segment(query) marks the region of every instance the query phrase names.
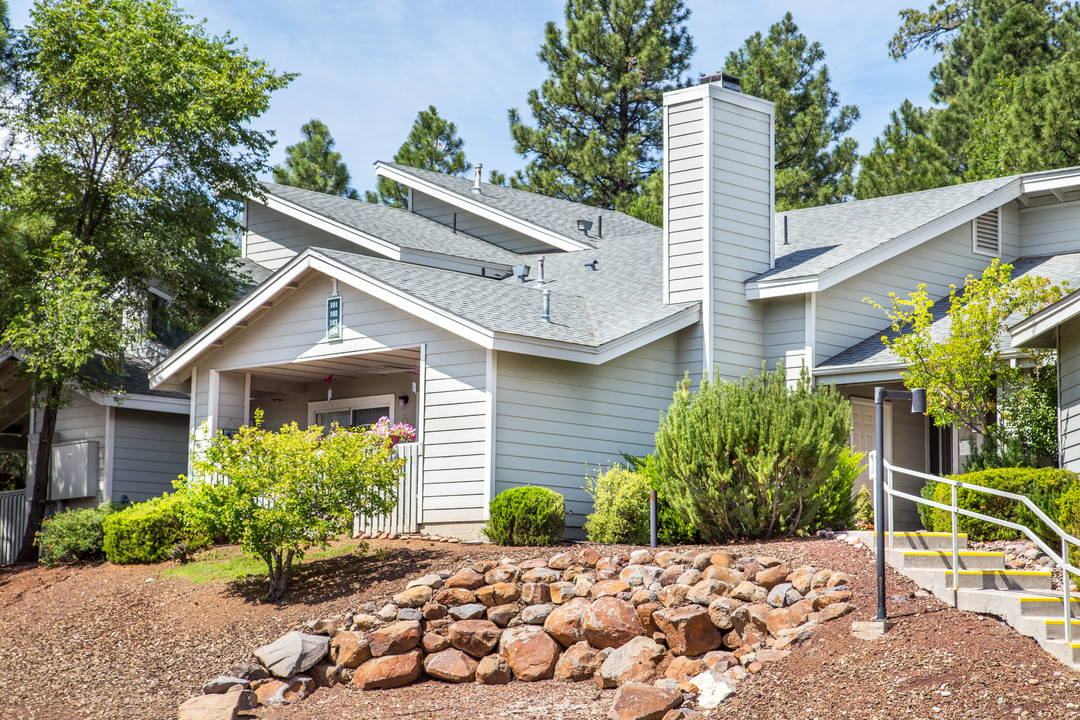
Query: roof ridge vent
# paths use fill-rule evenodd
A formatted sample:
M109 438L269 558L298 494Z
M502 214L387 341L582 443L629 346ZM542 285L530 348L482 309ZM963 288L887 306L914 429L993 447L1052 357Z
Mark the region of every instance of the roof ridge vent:
M481 183L481 179L482 163L478 162L474 164L474 182L472 192L476 194L482 194Z

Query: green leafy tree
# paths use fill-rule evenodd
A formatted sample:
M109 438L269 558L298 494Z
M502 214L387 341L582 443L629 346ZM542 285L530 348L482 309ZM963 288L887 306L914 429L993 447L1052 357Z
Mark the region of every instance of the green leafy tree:
M960 182L950 163L948 154L930 136L931 113L912 104L909 100L905 100L897 111L893 111L881 137L875 139L873 151L860 158L860 170L855 186L855 199L864 199L931 189Z
M1035 69L1010 77L1000 76L995 83L996 92L988 99L982 113L973 120L974 131L964 151L969 163L967 177L973 180L1080 165L1080 50L1072 50L1047 67Z
M689 390L689 378L680 386L656 433L656 462L672 506L711 543L742 537L768 537L780 533L789 534L813 525L825 499L822 490L829 486L847 447L851 428L851 404L832 386L814 386L805 369L795 387L789 387L782 364L775 370L754 374L737 382L703 380L695 393Z
M145 296L150 282L158 282L175 294L168 311L176 325L197 328L233 300L238 284L233 263L236 251L226 232L236 226L240 197L257 193L256 174L264 170L273 135L253 130L249 122L268 108L270 94L291 80L246 55L230 36L212 37L168 0L39 0L30 11L30 24L18 34L10 56L17 97L1 110L4 124L26 144L28 159L13 169L14 187L6 204L12 218L35 218L42 229L25 235L4 258L20 271L1 280L0 327L6 348L18 351L41 408L42 427L30 514L19 559L32 561L48 483L51 435L70 380L78 385L89 381L88 363L113 369L130 334L145 335L141 312L120 314L125 305ZM47 318L59 327L52 338L38 321Z
M509 110L510 129L516 152L530 160L525 169L514 174L511 185L549 196L607 208L621 208L633 201L648 176L659 166L662 149L662 94L680 85L694 49L686 24L689 14L682 0L567 0L564 29L549 21L538 57L551 74L538 89L530 90L526 99L535 124L527 124L516 109Z
M787 210L839 202L849 197L854 189L853 173L858 156L856 140L847 136L860 115L855 105L840 105L838 95L831 85L824 51L819 43L810 41L800 31L788 12L779 22L771 26L766 36L758 32L749 37L740 49L728 54L723 71L740 78L743 92L775 103L775 200L777 210Z
M659 227L663 227L663 170L656 170L648 178L642 186L640 193L631 201L619 209L635 218Z
M890 293L891 304L884 306L869 299L864 300L883 311L891 323L893 333L882 336L882 342L905 363L904 382L910 388L926 388L928 412L939 426L958 425L984 437L998 435L997 424L1004 429L1032 419L1016 412L1024 404L999 402L999 387L1016 392L1031 381L1031 375L1003 355L998 339L1007 333L1009 321L1032 313L1060 298L1065 291L1045 278L1029 275L1011 278L1012 267L995 259L980 277L968 276L962 289L951 286L949 297L936 306L923 284L906 298ZM943 311L948 320L948 332L943 339L936 339L931 327ZM1031 351L1036 367L1052 361L1052 353Z
M1076 46L1080 26L1080 10L1072 3L1043 0L1020 2L1013 0L934 0L925 11L907 9L900 12L901 24L889 45L890 54L897 59L906 57L916 50L925 49L940 55L942 60L931 70L931 99L946 106L934 119L933 138L947 151L956 170L964 173L969 165L965 148L975 137L975 121L997 91L995 80L1000 75L1011 76L1045 68Z
M226 536L239 543L244 550L266 562L269 578L269 600L279 600L286 592L293 562L313 547L326 547L337 535L351 529L354 515L373 515L390 511L396 502L394 491L405 460L394 456L390 440L373 432L334 428L325 436L320 425L301 430L294 422L275 432L262 428L262 410L256 410L255 426L243 426L231 437L219 432L194 462L197 478L182 477L175 483L183 496L184 522L212 537Z
M276 183L353 199L359 199L357 191L349 186L350 177L347 165L341 160L341 154L333 150L335 142L327 126L319 119L312 119L301 127L303 138L299 143L287 147L284 164L273 167L273 178Z
M469 166L464 151L464 141L458 136L456 125L440 116L433 105L426 110L420 110L407 138L394 156L394 162L412 167L453 175L462 175ZM371 203L376 203L405 209L408 204L407 190L404 186L386 178L379 178L376 192L365 191L365 199Z

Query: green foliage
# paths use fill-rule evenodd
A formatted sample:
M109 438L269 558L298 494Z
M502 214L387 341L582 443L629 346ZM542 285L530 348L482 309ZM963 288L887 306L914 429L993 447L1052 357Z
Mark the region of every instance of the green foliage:
M853 518L856 526L863 527L872 527L874 524L874 513L872 497L869 487L864 484L856 494L855 501L854 514Z
M817 514L805 524L802 529L809 533L824 529L836 530L850 528L856 512L856 498L853 493L853 485L860 472L865 455L848 447L841 452L832 475L810 502L819 504Z
M979 278L969 275L962 291L951 285L949 298L936 306L922 283L907 299L890 292L891 306L886 308L866 297L866 301L883 311L891 322L893 332L882 337L882 342L905 363L904 381L908 388L926 388L928 411L938 426L959 424L980 435L988 434L987 418L997 413L1004 425L1016 425L1015 421L1006 415L1011 406L998 402L997 387L1019 387L1025 382L1022 370L1003 357L996 338L1006 334L1010 316L1031 314L1061 297L1064 291L1046 279L1032 274L1011 278L1012 267L995 259ZM950 320L948 335L939 342L931 332L933 322L944 313ZM1047 353L1031 352L1036 364L1046 364L1050 359Z
M686 517L676 509L671 500L672 489L663 477L657 456L653 454L641 458L624 456L633 466L635 470L648 478L652 489L657 490L658 514L658 542L663 545L698 544L701 540L701 532Z
M640 193L629 202L617 209L633 217L658 227L663 227L663 173L660 169L652 173L643 184Z
M313 119L303 125L301 129L303 140L286 148L285 163L273 168L273 178L276 183L353 199L359 199L357 191L349 186L350 175L346 164L342 161L340 153L333 151L335 142L327 126L318 119Z
M392 509L396 501L394 491L405 460L395 457L389 440L370 432L335 428L325 435L320 425L301 430L294 422L273 433L262 428L262 411L256 411L256 426L242 426L231 438L219 432L202 450L193 462L197 478L181 478L176 482L186 500L183 506L184 520L210 537L228 536L266 564L270 581L269 599L278 600L286 591L293 561L312 547L324 547L338 534L350 530L354 515L376 515Z
M101 554L104 538L103 523L118 507L110 504L103 504L98 507L66 510L44 519L38 539L40 562L50 564L61 562L86 560Z
M0 450L0 492L17 489L24 487L27 470L27 453L23 451L11 450Z
M739 537L769 537L778 533L790 534L813 523L822 503L821 489L827 486L846 447L851 430L851 404L831 386L815 387L805 371L795 385L789 388L783 367L734 382L703 380L697 392L690 392L688 379L675 394L673 403L663 417L656 438L658 469L671 493L670 502L711 543Z
M860 169L855 186L855 199L864 199L925 190L958 183L961 179L953 169L948 154L931 138L932 111L925 111L905 99L899 109L892 112L880 138L875 138L873 150L860 158Z
M1015 384L999 391L999 414L1008 421L989 427L987 436L968 458L964 468L965 472L994 468L1046 466L1058 457L1057 371L1053 364L1040 365L1020 376Z
M598 471L587 479L586 490L594 502L594 511L588 517L584 527L589 541L604 543L645 544L650 543L650 505L651 483L645 475L617 464L605 471Z
M553 546L563 535L565 528L565 506L563 497L555 491L541 487L517 487L500 492L490 503L490 516L482 531L494 544L505 546Z
M1066 492L1076 489L1078 477L1076 473L1055 469L1008 468L987 470L954 476L955 480L1026 496L1050 518L1060 517L1059 504ZM1059 537L1031 511L1019 502L970 489L962 488L957 491L957 506L989 516L1025 525L1046 541L1056 545ZM968 517L959 514L958 519L959 531L968 534L970 540L983 541L1015 538L1017 533L1009 528ZM951 532L951 513L931 507L927 511L919 511L925 525L929 522L932 532ZM930 483L931 490L923 489L923 495L946 505L951 505L951 487L944 483Z
M156 563L171 559L174 546L189 539L189 534L185 530L181 509L183 500L179 495L166 493L160 497L133 504L107 518L104 523L104 550L108 561L115 564Z
M775 102L775 204L778 211L835 203L848 198L854 190L853 172L857 159L857 142L846 136L860 116L855 105L840 106L837 92L831 87L828 68L824 63L825 54L819 42L810 42L800 31L788 12L779 22L771 26L766 36L758 32L749 37L740 49L729 54L724 65L724 71L740 78L743 92Z
M1059 511L1056 518L1060 528L1075 537L1080 537L1080 482L1074 482L1060 495L1058 503ZM1072 565L1080 567L1080 548L1070 545L1070 556L1069 561ZM1074 582L1078 579L1074 576Z
M936 521L934 513L938 510L926 505L918 504L917 508L923 528L930 532L935 532ZM920 496L924 499L933 501L940 483L928 482L920 490ZM948 529L951 533L951 524Z
M662 144L662 94L679 86L694 49L686 24L689 14L682 0L567 0L564 29L549 21L538 57L550 73L539 89L529 90L527 102L535 124L527 125L515 108L509 111L510 129L516 152L529 159L528 165L511 179L512 186L550 196L607 208L624 208L635 199L645 179L659 167Z
M394 162L411 167L452 175L462 175L469 166L463 148L465 143L457 134L456 125L440 116L433 105L419 112L407 138L394 156ZM376 192L365 191L365 201L400 208L408 208L408 193L405 187L390 179L380 177ZM492 184L505 184L505 178L496 171L492 171Z

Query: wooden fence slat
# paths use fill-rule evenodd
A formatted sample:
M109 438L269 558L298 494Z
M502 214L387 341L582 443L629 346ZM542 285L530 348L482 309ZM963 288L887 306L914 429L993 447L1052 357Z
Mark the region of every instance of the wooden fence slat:
M396 503L391 511L380 515L360 518L359 525L362 531L377 532L413 533L419 530L419 509L418 504L420 483L422 475L422 450L419 443L400 443L394 447L396 457L404 457L406 462L395 488L383 492L383 497L388 498L396 494Z

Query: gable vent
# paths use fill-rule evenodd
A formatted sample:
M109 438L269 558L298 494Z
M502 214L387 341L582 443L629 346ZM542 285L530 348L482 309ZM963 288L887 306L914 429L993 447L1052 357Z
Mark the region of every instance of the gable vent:
M976 218L972 221L973 241L973 251L979 254L991 255L996 257L1001 255L1001 238L999 208L995 209Z

